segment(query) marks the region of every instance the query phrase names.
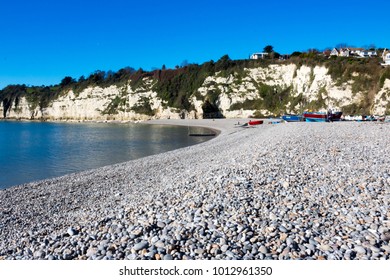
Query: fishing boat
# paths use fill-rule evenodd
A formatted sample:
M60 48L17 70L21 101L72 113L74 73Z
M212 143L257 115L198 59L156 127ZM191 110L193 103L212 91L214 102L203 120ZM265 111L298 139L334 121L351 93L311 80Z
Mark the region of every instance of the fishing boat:
M330 115L330 117L328 117L328 121L341 121L342 113L341 111L334 111L334 112L332 111Z
M337 111L335 112L330 110L327 112L304 112L303 116L307 123L308 122L326 122L339 121L341 120L342 112Z
M300 115L286 114L282 116L282 119L288 122L298 122L303 121L303 119L302 115Z
M325 112L304 112L303 116L306 122L326 122L327 118L327 113Z

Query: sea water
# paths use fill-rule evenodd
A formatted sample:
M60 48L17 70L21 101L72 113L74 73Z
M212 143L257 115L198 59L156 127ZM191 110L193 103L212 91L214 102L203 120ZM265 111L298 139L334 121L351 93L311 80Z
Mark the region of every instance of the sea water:
M131 160L207 141L211 137L194 137L188 136L188 126L175 126L140 124L128 123L124 124L114 123L64 123L40 122L0 121L0 189L33 181L55 177L75 172L82 171ZM210 132L205 129L204 133ZM199 128L196 128L200 134Z

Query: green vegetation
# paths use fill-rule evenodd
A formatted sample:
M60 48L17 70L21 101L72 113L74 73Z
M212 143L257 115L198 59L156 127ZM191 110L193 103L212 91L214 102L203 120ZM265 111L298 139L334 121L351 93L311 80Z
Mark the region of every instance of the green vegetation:
M306 99L303 95L303 93L301 93L296 96L295 96L292 94L290 94L289 98L289 102L290 104L286 111L291 112L297 111L296 110L297 105L299 109L299 112L296 113L301 113L301 112L304 108L303 109L304 104L307 104L307 100Z
M261 110L262 108L262 100L259 98L255 98L257 99L245 99L244 102L238 102L231 105L230 109L231 111L236 110L244 109L245 110Z
M238 102L231 105L230 110L238 110L242 109L249 110L256 110L258 111L263 110L267 110L273 114L273 115L277 115L282 113L285 111L287 103L290 101L290 95L291 87L283 88L279 86L271 86L261 83L256 83L254 80L253 82L256 86L258 94L258 97L253 99L245 99L244 102Z
M346 115L366 115L367 113L361 104L357 104L353 103L342 107L343 114Z
M387 67L382 73L380 77L379 83L379 87L380 89L383 88L384 84L386 79L389 79L390 81L390 67Z
M120 96L116 96L108 105L104 111L101 113L106 114L110 114L108 115L116 114L120 111L124 111L126 109L124 109L126 105L126 98L121 98Z
M12 106L14 103L16 108L17 108L19 101L20 97L24 95L25 95L27 87L24 85L10 85L0 91L0 102L2 103L3 109L3 117L5 117L7 112Z
M130 109L137 113L152 116L156 113L154 111L151 107L149 98L143 97L142 97L138 103L138 104L135 105Z
M326 104L327 93L324 87L319 90L319 91L316 99L306 104L306 109L313 110L311 111L316 111L322 108L326 108L327 107Z
M383 70L379 64L379 60L374 58L370 59L361 59L342 57L336 57L331 59L326 65L332 78L336 81L338 85L352 81L352 92L356 93L361 92L367 93L371 90L380 88L380 80Z
M29 102L31 110L32 109L40 108L38 109L41 110L49 106L51 102L57 98L60 92L57 87L50 87L46 86L36 87L28 87L25 85L10 85L0 91L0 101L3 106L3 117L5 117L7 112L14 106L14 110L18 108L20 97L26 97L26 100Z

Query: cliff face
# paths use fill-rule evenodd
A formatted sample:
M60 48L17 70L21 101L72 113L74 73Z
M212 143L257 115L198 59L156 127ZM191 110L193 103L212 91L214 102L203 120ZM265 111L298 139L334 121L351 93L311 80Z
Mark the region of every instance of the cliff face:
M294 105L292 101L288 101L286 105L286 113L297 113L309 105L307 104L318 102L316 110L326 110L330 108L340 109L345 106L352 104L359 103L364 94L359 92L355 93L352 90L353 81L341 84L333 81L326 68L317 66L313 68L306 66L297 67L292 64L286 66L272 65L267 68L261 68L249 69L245 82L238 87L233 86L228 89L234 93L226 94L226 87L222 87L219 78L211 78L207 81L214 81L221 86L220 88L223 93L220 98L220 106L225 115L233 117L240 116L241 111L230 111L230 108L234 103L243 102L247 99L254 99L258 93L257 89L259 84L269 85L275 89L289 89L289 99L300 98L304 101ZM373 114L384 114L387 104L388 99L383 102L376 102L373 108ZM262 115L273 114L268 109L260 110ZM376 96L381 96L383 95L380 91ZM207 91L207 89L199 89L203 92ZM244 112L253 114L255 112Z
M225 76L218 72L206 78L201 86L190 96L189 101L192 109L188 112L167 106L167 102L159 98L153 86L156 82L153 77L145 77L138 88L133 88L129 84L121 87L113 85L108 87L89 87L77 94L72 90L63 93L45 107L35 106L22 96L10 106L4 115L5 106L0 106L0 115L9 118L24 119L79 120L142 120L154 118L201 118L205 116L205 103L210 103L222 115L227 118L282 114L283 113L296 113L311 107L317 110L325 110L329 108L341 109L350 106L358 106L369 99L372 114L382 115L389 112L390 106L390 79L385 79L382 87L366 91L356 90L356 83L367 74L352 73L352 79L345 82L336 81L331 78L326 67L322 66L309 67L304 65L300 66L290 64L288 65L271 65L267 67L249 68L243 69L242 74L235 73Z
M26 97L21 97L18 101L18 105L14 104L6 113L6 118L19 119L35 119L58 120L143 120L151 118L179 118L179 114L174 108L164 108L162 99L157 98L157 93L143 87L134 92L129 85L124 87L111 86L106 88L96 87L90 87L77 94L71 90L61 96L52 102L49 106L44 108L34 107L27 101ZM142 111L138 114L139 108L145 106L149 110L148 114ZM3 115L4 107L0 107L0 114Z

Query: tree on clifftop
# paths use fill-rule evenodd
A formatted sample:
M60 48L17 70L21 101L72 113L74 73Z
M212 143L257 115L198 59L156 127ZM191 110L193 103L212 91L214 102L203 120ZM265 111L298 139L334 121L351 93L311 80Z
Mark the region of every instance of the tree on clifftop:
M67 86L76 82L76 80L69 76L64 77L61 81L60 86L63 87Z
M273 46L269 45L268 45L264 47L263 51L267 53L273 53L274 51Z
M274 46L268 45L264 47L263 52L267 53L268 54L268 58L274 59L278 59L280 56L280 54L276 52L275 51L273 47Z
M215 67L216 71L219 71L228 69L231 63L231 59L230 58L227 54L223 56L216 62Z

